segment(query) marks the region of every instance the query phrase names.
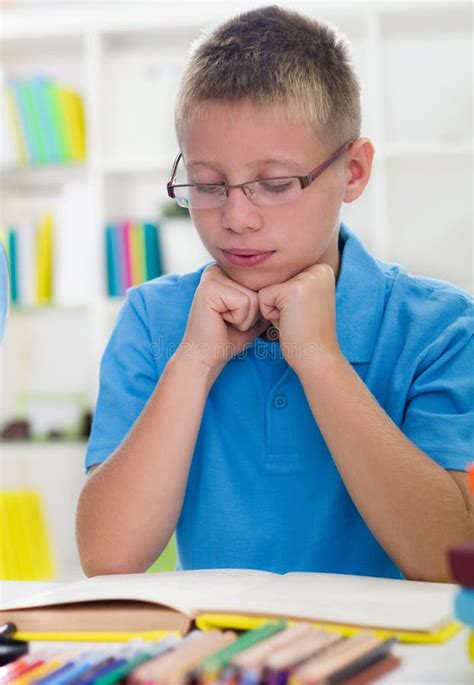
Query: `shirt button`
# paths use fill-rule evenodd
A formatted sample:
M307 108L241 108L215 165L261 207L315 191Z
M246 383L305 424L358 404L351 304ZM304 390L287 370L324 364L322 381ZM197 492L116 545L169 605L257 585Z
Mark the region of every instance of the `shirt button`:
M287 406L287 399L285 395L284 394L280 394L275 396L273 403L276 408L281 409Z

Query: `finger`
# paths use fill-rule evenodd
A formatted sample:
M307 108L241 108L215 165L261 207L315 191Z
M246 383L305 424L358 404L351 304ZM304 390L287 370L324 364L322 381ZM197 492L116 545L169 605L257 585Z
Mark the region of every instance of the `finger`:
M263 318L273 322L279 320L280 316L280 312L274 300L270 298L266 299L259 297L259 308L261 315Z
M258 302L256 299L252 302L248 294L243 292L236 288L219 284L210 295L209 300L212 308L221 315L224 320L231 324L239 330L247 330L254 322L258 315Z
M256 323L260 317L260 313L258 301L258 296L257 292L250 289L233 280L226 275L222 268L217 265L213 265L205 270L212 269L210 276L213 283L217 283L223 286L230 287L240 291L248 297L250 301L250 305L248 311L248 316L237 320L235 312L228 315L223 315L224 319L243 330L247 330L252 325Z
M222 313L222 318L240 331L246 331L259 320L260 314L257 300L251 300L245 295L243 296L241 305L236 310Z

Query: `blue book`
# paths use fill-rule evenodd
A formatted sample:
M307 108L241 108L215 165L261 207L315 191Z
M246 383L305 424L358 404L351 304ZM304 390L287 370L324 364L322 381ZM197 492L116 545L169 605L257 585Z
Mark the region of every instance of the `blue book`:
M107 285L107 294L110 296L116 296L118 294L116 271L116 260L117 256L116 243L117 241L115 228L111 225L107 225L105 232L106 263Z
M11 301L13 304L17 303L19 298L18 285L18 277L17 270L18 266L17 257L17 235L15 229L10 229L8 236L9 269L10 273L10 291Z
M163 271L158 226L150 223L145 223L144 226L145 250L146 268L146 281L162 275Z
M456 619L469 627L474 628L474 590L462 587L461 587L455 596L454 605L454 611Z
M46 151L46 160L49 162L62 162L58 135L54 121L54 113L51 106L51 100L48 94L48 90L50 82L44 75L37 75L32 80L31 85L42 134L44 138L44 143Z

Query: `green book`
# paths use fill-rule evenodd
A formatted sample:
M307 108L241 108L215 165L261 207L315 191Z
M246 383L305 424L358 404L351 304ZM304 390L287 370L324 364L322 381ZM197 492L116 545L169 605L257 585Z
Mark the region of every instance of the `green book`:
M159 228L155 224L145 223L144 226L145 256L146 260L146 281L162 275L163 269L159 237Z
M50 83L49 79L42 75L37 75L31 82L36 107L39 117L41 131L44 141L46 152L47 162L60 162L59 142L56 129L53 119L53 113L51 109L51 103L48 97L47 93Z
M44 128L41 123L41 115L32 81L25 81L22 85L26 107L32 133L33 149L33 158L35 162L44 163L48 161L47 147Z
M41 134L38 116L36 109L33 92L31 85L28 81L24 81L20 87L22 91L23 100L25 108L26 116L31 136L31 154L33 162L45 162L45 151L41 139Z
M49 110L52 115L53 121L53 128L55 132L56 138L59 161L64 162L69 161L67 139L64 116L60 96L60 87L52 82L48 82L46 89L46 98L49 106Z
M145 241L144 228L142 224L138 223L135 225L136 233L135 242L136 250L137 270L138 282L141 283L147 281L147 273L145 247Z

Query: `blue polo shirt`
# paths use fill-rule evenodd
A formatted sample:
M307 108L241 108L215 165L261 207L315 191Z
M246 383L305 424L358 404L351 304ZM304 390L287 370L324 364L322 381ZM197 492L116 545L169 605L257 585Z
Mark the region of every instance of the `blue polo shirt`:
M354 505L314 419L297 375L284 361L278 341L256 340L245 352L227 362L208 395L194 451L185 496L176 531L180 569L243 567L279 572L312 571L402 577L401 572L379 544ZM397 426L424 452L446 469L465 470L473 456L474 404L473 377L473 301L467 294L449 283L409 275L401 266L382 262L371 256L354 233L342 222L340 235L341 263L336 289L337 332L341 351ZM116 449L143 409L169 359L183 337L192 300L205 266L187 275L166 275L130 290L101 362L99 394L86 456L86 468L102 462Z

